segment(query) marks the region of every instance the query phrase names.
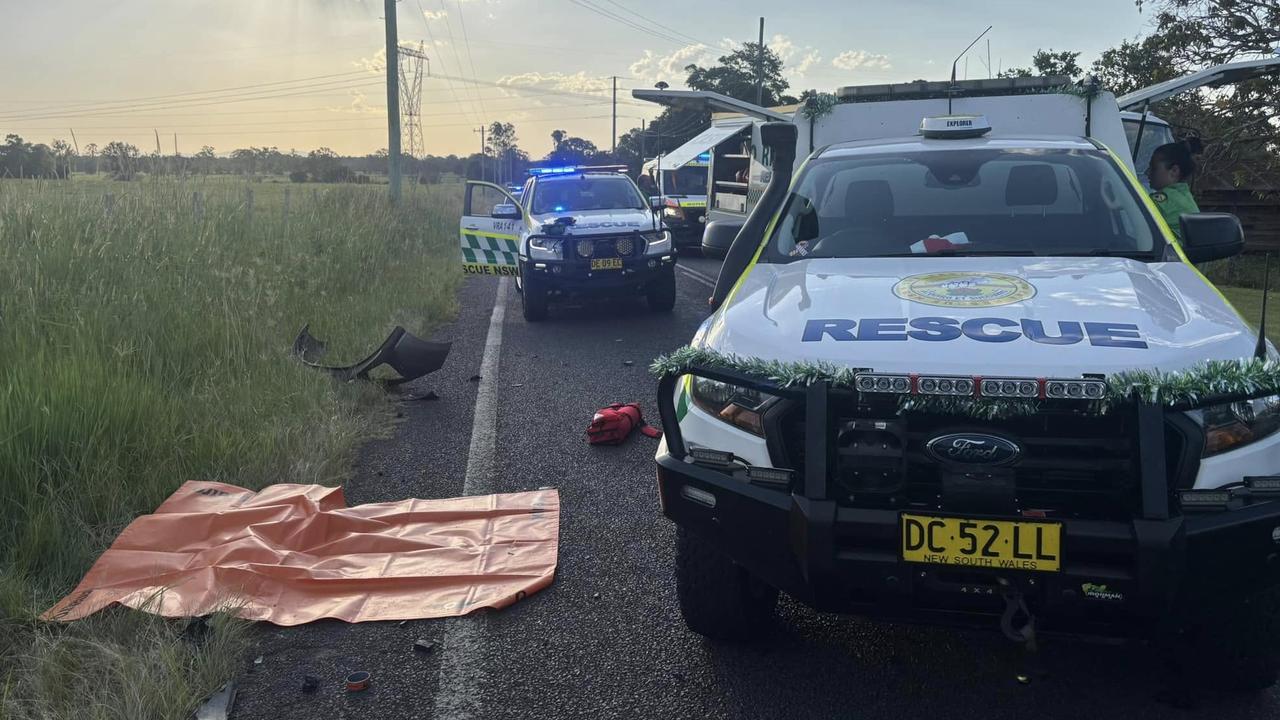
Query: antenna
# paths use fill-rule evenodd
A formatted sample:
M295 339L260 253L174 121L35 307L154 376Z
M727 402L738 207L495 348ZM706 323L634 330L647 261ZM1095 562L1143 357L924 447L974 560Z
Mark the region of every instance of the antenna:
M994 27L990 25L980 34L957 56L953 62L951 70L950 81L953 87L956 81L957 66L961 58L981 39ZM948 114L951 114L951 104L954 93L949 90L948 97Z
M1266 324L1266 314L1269 291L1270 252L1265 255L1264 272L1264 283L1260 322L1257 343L1254 355L1256 359L1263 360L1267 359Z

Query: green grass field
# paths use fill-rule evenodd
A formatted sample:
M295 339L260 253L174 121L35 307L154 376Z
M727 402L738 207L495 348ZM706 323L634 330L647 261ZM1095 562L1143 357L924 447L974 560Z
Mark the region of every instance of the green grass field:
M455 256L460 194L456 187L406 187L405 202L393 209L385 199L385 187L320 187L283 184L149 179L133 183L0 181L0 442L0 717L185 718L200 700L233 673L243 626L220 618L196 641L176 623L132 612L112 612L65 627L41 624L35 617L70 589L127 521L152 509L186 479L208 479L255 487L282 482L341 484L357 443L386 426L391 409L377 390L358 384L341 386L289 358L290 341L305 322L329 344L333 360L360 359L398 323L423 336L452 315L460 276Z

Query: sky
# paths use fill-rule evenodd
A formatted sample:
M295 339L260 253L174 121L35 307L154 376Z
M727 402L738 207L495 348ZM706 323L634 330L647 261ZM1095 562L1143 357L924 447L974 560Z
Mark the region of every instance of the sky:
M844 85L948 78L952 59L989 24L995 27L961 62L958 76L987 77L988 38L992 70L1027 65L1037 48L1078 50L1087 64L1103 50L1144 33L1151 20L1129 0L991 0L980 3L951 0L823 0L690 2L686 0L401 0L396 4L400 44L424 48L419 115L427 154L464 154L480 150L479 126L497 120L515 124L521 147L536 158L550 151L555 128L610 147L612 77L618 77L618 134L656 116L660 108L631 99L630 90L663 81L682 88L686 64L710 64L736 42L755 40L761 15L766 18L766 43L783 57L794 95L809 87L830 92ZM122 139L150 152L159 140L163 152L189 155L208 145L221 155L239 147L270 146L303 152L323 145L343 154L365 154L387 146L383 0L8 0L0 34L0 135L16 132L32 143L72 138L79 147Z

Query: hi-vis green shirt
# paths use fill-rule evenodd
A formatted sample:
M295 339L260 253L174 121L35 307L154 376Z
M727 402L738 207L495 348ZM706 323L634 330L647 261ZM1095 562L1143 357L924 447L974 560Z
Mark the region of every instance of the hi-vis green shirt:
M1199 209L1186 183L1175 183L1152 193L1151 197L1159 209L1163 217L1178 240L1182 240L1181 229L1179 219L1182 214L1191 213L1198 213Z

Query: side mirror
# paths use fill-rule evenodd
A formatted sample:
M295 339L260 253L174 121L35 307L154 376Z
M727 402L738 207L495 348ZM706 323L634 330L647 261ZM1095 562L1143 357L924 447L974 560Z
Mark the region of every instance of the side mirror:
M1235 256L1243 251L1244 247L1243 229L1236 215L1225 213L1195 213L1181 215L1180 220L1182 235L1182 249L1188 260L1194 264Z
M521 212L517 205L510 204L499 204L494 206L490 216L495 219L518 220L522 218Z

